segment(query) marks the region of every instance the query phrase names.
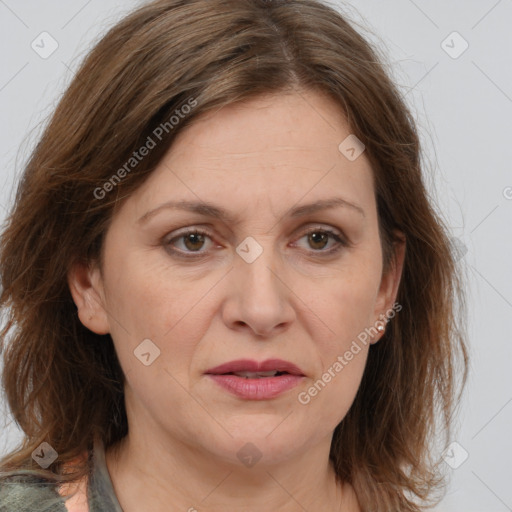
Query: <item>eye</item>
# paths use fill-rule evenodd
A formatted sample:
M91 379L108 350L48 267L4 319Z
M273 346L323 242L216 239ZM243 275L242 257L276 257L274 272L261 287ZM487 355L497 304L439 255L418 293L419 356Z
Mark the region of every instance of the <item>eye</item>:
M326 228L312 227L299 239L306 238L309 246L314 248L313 252L319 253L322 255L329 255L338 252L340 249L349 245L342 236L341 234ZM329 239L333 239L336 243L333 244L330 249L324 250L329 243Z
M174 237L165 242L166 248L171 252L179 256L190 257L194 257L196 252L198 256L202 256L205 251L199 251L204 245L206 238L211 238L210 233L204 230L198 229L190 229ZM173 247L175 241L179 241L183 240L184 249L180 248L176 251ZM189 250L192 255L185 256Z
M203 250L207 238L211 240L212 236L208 231L201 229L193 228L185 231L165 241L164 245L167 251L179 257L188 258L200 257L206 254L208 250ZM314 249L309 251L324 256L331 255L339 251L344 247L349 245L342 235L330 229L314 227L306 231L299 239L307 238L308 245ZM330 239L336 241L329 249L325 250L325 248L328 244ZM182 244L176 243L182 241ZM176 249L180 244L181 246Z

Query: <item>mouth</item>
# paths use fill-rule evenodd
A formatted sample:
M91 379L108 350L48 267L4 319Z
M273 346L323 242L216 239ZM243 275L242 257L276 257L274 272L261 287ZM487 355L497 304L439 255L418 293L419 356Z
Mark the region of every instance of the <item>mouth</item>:
M281 360L274 359L260 362L249 360L242 360L232 361L208 370L205 374L225 390L239 398L246 400L266 400L274 398L299 384L306 377L301 369L292 363Z
M237 372L228 372L221 375L233 375L247 379L258 379L263 378L274 377L284 375L289 375L289 373L275 370L274 371L260 372L251 372L247 371Z
M204 373L215 375L234 375L245 378L267 378L279 376L287 374L298 376L304 376L303 370L291 362L279 359L270 359L260 362L254 360L242 359L228 362L208 370Z

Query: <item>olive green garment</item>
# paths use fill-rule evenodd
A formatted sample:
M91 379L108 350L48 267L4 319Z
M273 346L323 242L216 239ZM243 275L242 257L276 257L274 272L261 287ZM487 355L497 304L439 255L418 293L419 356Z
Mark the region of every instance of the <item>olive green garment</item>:
M20 475L6 478L0 482L0 512L67 512L64 499L59 494L55 485L35 476L29 475ZM106 465L104 447L102 441L95 441L92 457L93 464L92 475L88 483L87 492L89 512L123 512L114 491Z

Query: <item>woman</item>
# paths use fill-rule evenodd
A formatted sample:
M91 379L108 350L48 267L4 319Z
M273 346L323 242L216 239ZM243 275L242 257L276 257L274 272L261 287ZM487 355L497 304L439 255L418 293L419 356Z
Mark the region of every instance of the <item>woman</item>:
M466 377L467 355L456 306L463 307L463 289L445 228L424 190L418 137L412 117L374 50L339 13L318 0L263 1L249 0L157 0L138 9L113 28L91 52L61 100L26 169L1 241L1 304L7 319L3 331L3 383L10 408L26 435L24 444L2 459L1 510L141 510L418 511L435 499L444 479L431 442L449 439L452 413L457 400L457 361L462 361L462 384Z

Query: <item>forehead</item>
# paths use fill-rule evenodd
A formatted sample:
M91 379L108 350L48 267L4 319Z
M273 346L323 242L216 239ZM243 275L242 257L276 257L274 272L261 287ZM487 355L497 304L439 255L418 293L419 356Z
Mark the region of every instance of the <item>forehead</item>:
M173 159L179 158L182 153L190 151L190 147L201 147L201 158L208 157L210 161L226 158L259 164L277 162L287 157L286 153L311 153L317 156L319 152L327 151L332 156L337 154L339 144L350 132L345 116L339 105L326 96L317 92L307 91L294 93L266 95L229 105L219 110L203 114L184 130L178 136L169 152ZM189 161L193 161L195 153L186 155Z
M225 107L217 111L203 114L177 136L172 146L150 177L137 193L137 212L143 215L143 209L156 204L179 200L221 204L225 206L226 213L230 206L242 212L249 203L279 212L282 204L288 209L292 204L300 204L340 196L353 203L370 203L373 196L372 170L364 154L352 162L340 152L339 146L351 133L341 108L328 97L312 92L295 94L268 95Z

